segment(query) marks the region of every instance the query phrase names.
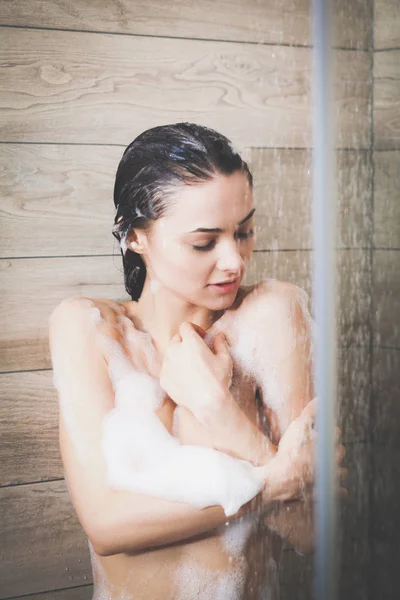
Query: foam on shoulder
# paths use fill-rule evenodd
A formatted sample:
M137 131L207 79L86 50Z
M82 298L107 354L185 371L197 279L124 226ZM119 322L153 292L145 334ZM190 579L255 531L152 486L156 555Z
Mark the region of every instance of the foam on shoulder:
M287 388L283 390L281 378L279 376L280 370L293 353L300 348L308 354L311 362L313 356L314 322L308 310L308 294L300 287L282 284L279 293L265 294L269 287L272 291L274 285L279 286L279 281L274 284L273 280L263 280L254 291L250 310L241 312L233 319L231 333L234 342L230 347L230 352L236 364L240 366L243 371L253 377L263 390L264 399L272 410L279 410L284 404L286 400L286 393L290 391L291 382L287 382Z

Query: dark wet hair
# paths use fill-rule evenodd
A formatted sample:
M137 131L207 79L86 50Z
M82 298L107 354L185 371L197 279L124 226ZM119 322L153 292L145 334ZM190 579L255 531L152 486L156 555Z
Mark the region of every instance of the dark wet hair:
M116 211L112 233L121 243L121 252L123 261L125 289L134 301L138 301L142 292L146 275L146 269L142 256L126 247L126 239L133 228L148 229L151 223L166 214L169 205L168 198L177 186L196 184L212 179L216 174L228 175L240 170L244 172L251 186L253 185L252 176L248 166L225 136L212 129L192 123L178 123L151 128L143 132L127 146L118 167L114 187L114 202Z

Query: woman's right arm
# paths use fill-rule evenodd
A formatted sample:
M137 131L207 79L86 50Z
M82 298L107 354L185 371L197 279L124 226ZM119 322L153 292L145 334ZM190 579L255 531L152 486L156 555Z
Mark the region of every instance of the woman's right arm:
M61 456L72 502L80 522L97 553L104 556L125 552L132 552L176 542L208 531L253 509L255 505L252 501L243 506L237 514L227 518L221 506L215 506L199 509L188 504L168 501L137 493L112 489L107 482L106 465L101 448L102 422L105 416L114 407L114 391L108 373L107 363L100 349L96 336L97 331L91 321L90 309L95 305L88 298L72 298L63 301L53 312L49 321L49 341L56 385L59 393L59 435ZM102 326L112 328L112 323L103 323Z

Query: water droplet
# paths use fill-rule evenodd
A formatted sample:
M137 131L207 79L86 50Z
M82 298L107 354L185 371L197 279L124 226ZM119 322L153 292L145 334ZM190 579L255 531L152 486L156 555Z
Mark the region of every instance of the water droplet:
M67 571L69 571L69 568L67 567L64 569Z
M84 575L84 580L87 580L88 579L87 575Z
M32 555L33 551L32 553L32 550L29 550L29 554Z

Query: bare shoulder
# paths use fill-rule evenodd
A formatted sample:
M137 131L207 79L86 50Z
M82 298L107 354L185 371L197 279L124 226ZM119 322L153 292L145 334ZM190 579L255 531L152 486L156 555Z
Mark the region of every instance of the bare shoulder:
M306 355L313 334L312 329L312 320L309 312L308 303L309 298L307 292L300 287L288 282L272 279L265 279L247 288L245 297L240 308L240 316L237 321L238 329L240 333L240 342L243 347L251 348L251 354L255 360L265 361L266 356L274 356L274 360L286 358L292 354L293 350L297 347L299 352Z
M125 315L125 309L123 305L110 299L101 298L77 297L65 298L54 308L49 318L49 331L50 341L55 336L64 338L73 334L73 331L80 327L80 335L92 333L95 331L106 335L120 342L122 338L122 334L120 324L120 317Z
M281 318L287 318L288 315L295 319L300 318L304 312L308 312L309 296L307 292L302 288L292 283L274 279L264 279L251 286L244 287L244 298L242 304L242 310L246 315L255 319L260 319L271 318L275 320Z

